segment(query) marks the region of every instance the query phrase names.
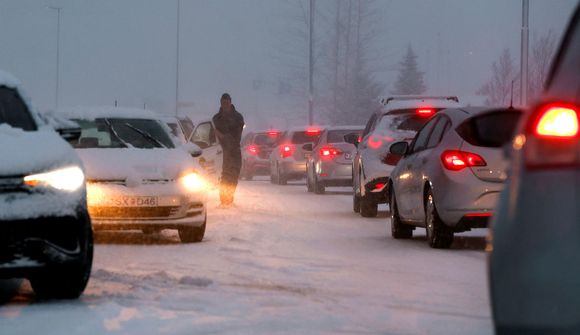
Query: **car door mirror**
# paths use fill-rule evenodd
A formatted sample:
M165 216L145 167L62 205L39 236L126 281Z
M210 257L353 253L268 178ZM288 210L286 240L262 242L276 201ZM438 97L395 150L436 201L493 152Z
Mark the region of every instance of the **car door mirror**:
M356 133L349 133L344 136L344 140L347 144L348 143L355 145L355 147L358 147L359 142L360 138L358 134Z
M193 143L186 143L182 145L181 148L188 152L192 157L196 158L202 155L202 149L197 145Z
M399 142L397 142L391 145L389 149L389 151L383 159L383 163L385 164L394 166L398 164L398 163L404 156L407 152L409 146L407 142L403 141Z
M313 151L313 144L311 143L307 143L303 145L302 148L305 151Z

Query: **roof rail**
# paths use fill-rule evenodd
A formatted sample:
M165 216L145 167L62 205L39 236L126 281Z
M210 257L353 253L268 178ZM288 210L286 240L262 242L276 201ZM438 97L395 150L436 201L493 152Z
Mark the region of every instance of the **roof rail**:
M424 100L431 99L444 100L448 100L452 101L459 102L459 100L457 96L431 96L411 95L397 95L399 96L381 97L380 99L380 103L386 106L389 102L397 100Z

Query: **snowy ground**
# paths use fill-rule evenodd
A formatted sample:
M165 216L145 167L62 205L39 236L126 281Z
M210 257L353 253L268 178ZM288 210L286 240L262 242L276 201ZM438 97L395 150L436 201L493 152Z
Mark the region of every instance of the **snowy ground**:
M492 334L486 280L483 230L461 235L450 250L432 250L427 245L423 231L417 230L413 241L397 241L387 236L388 223L386 206L376 219L365 219L351 212L351 196L346 188L331 189L323 196L306 193L303 183L276 187L263 179L241 183L237 198L238 209L217 209L216 194L210 196L208 226L204 243L180 245L177 235L171 232L150 236L134 233L98 233L92 278L84 295L79 301L39 303L33 301L31 291L26 281L0 281L0 334L208 334L223 333L246 334Z

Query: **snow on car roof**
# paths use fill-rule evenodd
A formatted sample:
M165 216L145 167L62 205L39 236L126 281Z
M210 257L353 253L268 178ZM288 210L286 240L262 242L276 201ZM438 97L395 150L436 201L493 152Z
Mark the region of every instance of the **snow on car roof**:
M4 86L15 89L19 89L21 85L20 81L14 77L14 76L9 73L2 70L0 70L0 86Z
M152 111L143 109L108 106L101 106L97 107L78 107L59 111L58 114L70 119L74 119L93 120L97 118L116 118L139 119L147 119L160 120L162 116Z
M363 125L342 125L340 126L332 126L325 128L328 130L362 130L366 127Z

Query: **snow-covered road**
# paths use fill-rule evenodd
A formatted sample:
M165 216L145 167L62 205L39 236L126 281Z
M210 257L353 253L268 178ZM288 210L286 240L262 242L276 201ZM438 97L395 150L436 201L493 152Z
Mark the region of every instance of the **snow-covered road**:
M275 186L264 179L240 184L236 209L217 209L217 194L210 195L208 224L205 241L198 244L180 244L176 233L170 232L149 236L138 233L101 233L97 235L93 273L86 292L79 301L39 303L33 301L31 290L26 282L1 282L0 334L213 334L217 333L254 334L492 334L485 269L484 230L459 235L451 250L434 250L429 248L424 238L424 231L417 230L413 241L397 241L387 235L388 222L385 206L376 219L364 219L352 212L348 188L330 189L327 195L308 194L302 182L286 186Z

